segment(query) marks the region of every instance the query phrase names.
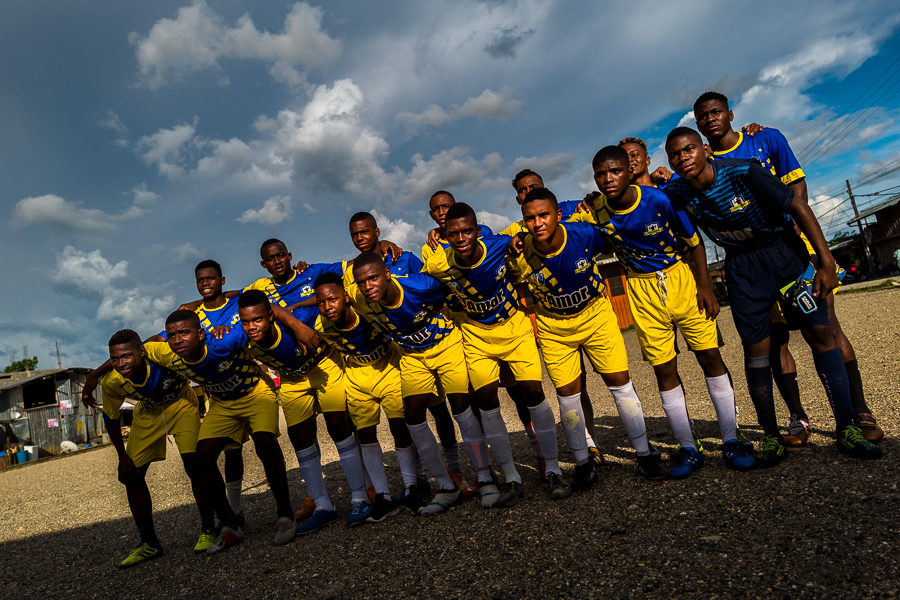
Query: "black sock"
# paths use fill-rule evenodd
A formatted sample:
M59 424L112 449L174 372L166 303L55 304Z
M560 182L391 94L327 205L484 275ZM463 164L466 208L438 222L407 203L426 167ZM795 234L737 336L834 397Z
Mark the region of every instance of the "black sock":
M151 521L144 524L138 524L137 527L141 541L156 549L161 548L161 544L157 537L153 523Z
M865 400L861 375L858 366L858 361L855 359L844 363L850 389L851 402L855 413L872 413L867 405Z
M201 516L201 530L206 531L215 531L216 528L215 523L215 518L214 514L207 517Z
M800 399L799 387L796 372L786 373L782 373L773 366L772 370L774 382L788 409L791 415L796 415L797 419L809 420Z
M756 410L759 425L763 428L765 435L781 438L781 434L778 427L775 413L772 375L768 356L761 357L745 357L745 368L749 394Z

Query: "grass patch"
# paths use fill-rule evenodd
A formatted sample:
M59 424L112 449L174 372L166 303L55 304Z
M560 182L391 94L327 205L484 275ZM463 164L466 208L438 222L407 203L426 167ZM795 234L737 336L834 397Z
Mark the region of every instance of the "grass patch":
M837 291L839 295L858 293L874 291L886 289L895 287L893 279L888 279L872 286L842 290Z

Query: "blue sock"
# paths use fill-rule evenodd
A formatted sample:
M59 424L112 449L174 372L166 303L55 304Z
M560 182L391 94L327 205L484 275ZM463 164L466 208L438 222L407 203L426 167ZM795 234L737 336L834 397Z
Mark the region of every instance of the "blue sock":
M846 427L852 424L854 413L851 401L849 382L841 354L837 347L825 352L813 352L814 364L823 384L824 389L835 417L837 432L841 431Z
M781 434L778 428L774 404L773 379L768 356L756 357L745 356L745 371L749 394L756 410L759 425L763 428L765 435L781 438Z

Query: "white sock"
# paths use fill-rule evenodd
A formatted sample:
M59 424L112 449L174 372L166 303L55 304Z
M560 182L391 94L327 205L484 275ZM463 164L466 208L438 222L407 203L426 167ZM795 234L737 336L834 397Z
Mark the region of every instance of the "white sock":
M521 484L521 477L516 469L512 454L508 432L499 407L494 409L481 411L482 419L482 425L487 441L494 456L503 471L506 482L515 481Z
M687 412L683 387L680 385L671 390L660 391L660 395L663 409L666 415L676 440L684 448L690 448L696 450L696 445L693 438L691 424Z
M225 487L227 500L232 510L236 514L242 512L241 496L242 484L242 478L234 481L225 483Z
M325 486L322 472L321 455L317 444L296 452L300 470L306 485L308 493L315 503L317 509L334 510L334 507L330 499Z
M535 432L534 428L533 423L529 423L529 424L525 426L525 431L534 453L536 457L543 458L543 456L538 437Z
M460 473L461 471L459 460L459 447L457 443L450 447L441 446L441 449L448 471L452 473Z
M574 453L576 464L584 464L589 458L586 441L583 410L580 401L580 394L566 396L558 396L560 411L560 417L569 447Z
M418 478L426 479L427 477L425 470L425 466L421 456L416 449L415 460L416 460L415 467L415 473ZM415 448L415 444L413 444L412 448Z
M555 419L551 407L545 399L541 404L529 408L535 434L539 442L546 466L546 471L562 475L558 459L558 442Z
M369 475L368 469L364 467L363 472L364 484L364 488L367 490L373 483ZM361 443L358 430L352 432L352 433L361 453L362 451L362 443Z
M455 484L450 477L440 457L438 446L433 433L426 423L414 425L408 424L408 428L415 444L417 450L427 467L436 480L441 489L451 490L455 488Z
M734 391L729 377L727 373L720 376L706 379L707 387L717 415L723 442L731 441L737 438L736 430L737 426Z
M335 443L338 452L341 465L351 491L351 503L356 503L367 499L365 490L366 488L364 480L362 463L358 447L355 439L352 435L344 440Z
M491 481L490 463L482 429L471 408L467 407L464 411L453 415L460 429L461 435L477 474L478 481Z
M408 490L411 485L416 485L417 467L417 463L421 463L421 459L418 455L414 444L405 448L395 447L395 450L400 468L402 477L404 484L404 490Z
M383 452L380 443L361 444L361 452L365 466L366 472L368 473L374 487L375 492L390 495L388 483L383 460Z
M649 454L649 449L644 417L641 404L631 380L627 384L620 386L612 386L608 388L613 395L620 418L629 436L638 456L644 456Z
M590 434L588 429L585 426L585 431L586 445L590 448L596 448L597 446L595 442Z

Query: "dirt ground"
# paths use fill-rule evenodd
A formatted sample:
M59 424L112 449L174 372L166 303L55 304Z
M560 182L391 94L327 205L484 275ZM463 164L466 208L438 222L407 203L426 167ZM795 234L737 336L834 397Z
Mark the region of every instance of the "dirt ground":
M153 465L148 474L158 533L166 552L157 560L123 571L115 566L138 541L122 487L115 479L116 457L112 446L0 471L0 589L4 598L335 598L624 598L637 597L744 598L896 598L900 573L900 510L897 388L900 383L900 289L890 289L837 296L837 312L858 354L868 402L886 433L883 459L864 463L839 454L833 444L833 420L808 349L797 334L791 345L797 361L802 396L812 419L813 431L809 446L791 450L789 458L774 469L740 473L729 470L721 459L717 425L700 370L689 353L682 354L681 369L692 417L705 447L706 466L688 479L664 484L645 482L636 473L633 453L610 396L597 375L588 376L599 443L608 460L594 489L557 502L549 500L533 466L533 454L511 403L504 398L504 410L527 497L512 509L487 511L471 499L428 521L405 512L380 524L348 529L342 522L283 547L273 547L274 505L251 444L245 446L244 510L247 517L244 543L212 558L191 552L199 531L199 519L174 445L167 461ZM663 413L651 368L642 362L634 332L624 333L651 440L667 454L676 447ZM728 309L719 320L727 345L722 352L735 378L741 424L753 440L761 437L743 378L741 349ZM334 446L321 426L319 430L328 487L342 516L349 514L349 496ZM281 436L296 507L306 494L287 436ZM401 486L396 458L385 427L382 440L392 488ZM780 422L786 426L789 417L776 393ZM560 459L571 462L571 454L563 448ZM547 378L544 391L556 402ZM564 472L571 475L572 462L563 463Z

